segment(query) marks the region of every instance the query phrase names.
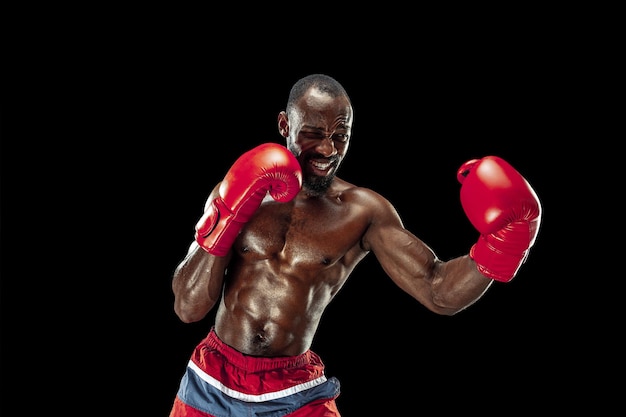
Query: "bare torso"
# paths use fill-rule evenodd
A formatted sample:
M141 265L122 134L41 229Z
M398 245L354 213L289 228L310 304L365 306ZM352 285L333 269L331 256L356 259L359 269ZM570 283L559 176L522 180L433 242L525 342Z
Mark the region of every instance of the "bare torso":
M302 192L290 203L279 203L267 198L250 221L243 228L233 247L233 254L224 281L224 292L218 308L215 327L218 334L227 344L246 354L262 356L284 356L301 354L310 347L324 309L340 289L356 265L368 252L361 247L361 240L371 221L371 213L367 203L367 191L357 188L337 179L333 191L325 197L309 198Z

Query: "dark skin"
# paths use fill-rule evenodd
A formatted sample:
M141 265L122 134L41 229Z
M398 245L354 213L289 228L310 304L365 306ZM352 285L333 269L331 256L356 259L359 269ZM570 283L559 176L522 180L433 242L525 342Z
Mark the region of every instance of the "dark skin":
M278 114L278 130L300 163L304 178L303 187L292 201L285 203L274 202L269 195L241 231L229 253L222 257L211 255L193 241L187 255L174 272L172 286L175 297L174 310L183 323L201 321L218 303L214 330L224 342L244 354L269 357L298 355L310 348L324 310L341 288L359 262L372 252L388 276L402 289L434 313L452 316L477 301L493 282L478 271L473 260L467 255L444 262L423 242L405 228L396 210L384 197L369 189L356 186L334 176L348 149L353 119L353 109L347 96L333 97L312 88L300 99L294 110ZM328 178L331 185L324 191L309 184ZM218 183L208 199L217 195Z

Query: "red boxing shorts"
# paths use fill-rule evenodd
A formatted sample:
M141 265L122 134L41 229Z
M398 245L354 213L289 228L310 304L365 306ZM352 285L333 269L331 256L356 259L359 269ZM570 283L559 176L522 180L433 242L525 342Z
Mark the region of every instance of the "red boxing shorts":
M220 340L212 328L207 337L195 348L182 380L169 417L225 417L229 416L300 417L340 417L335 401L340 393L340 382L333 377L327 379L324 372L325 367L319 356L310 350L297 356L271 358L247 356L227 345Z

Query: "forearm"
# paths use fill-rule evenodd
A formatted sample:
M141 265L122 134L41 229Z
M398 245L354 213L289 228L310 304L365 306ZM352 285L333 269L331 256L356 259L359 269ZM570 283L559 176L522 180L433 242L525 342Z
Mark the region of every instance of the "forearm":
M467 255L444 262L440 262L437 266L431 289L433 303L438 307L446 311L449 315L454 314L468 307L481 298L493 282L493 280L486 277L479 272L474 261Z
M381 238L372 239L372 234L369 241L374 243L375 253L383 268L396 284L434 313L451 316L471 305L481 297L491 284L493 280L482 275L477 268L475 262L467 255L444 262L438 258L432 250L420 240L404 229L400 228L388 228L383 231L388 241L396 244L384 244Z
M187 323L201 320L212 309L219 299L225 270L228 263L229 257L217 257L209 254L194 242L185 258L177 267L173 275L172 288L175 296L174 307L175 312L182 321Z

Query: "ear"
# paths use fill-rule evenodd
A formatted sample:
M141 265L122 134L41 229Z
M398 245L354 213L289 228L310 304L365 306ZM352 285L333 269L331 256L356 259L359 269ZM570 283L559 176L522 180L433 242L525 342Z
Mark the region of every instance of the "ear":
M287 115L285 111L281 111L278 115L278 130L281 136L285 137L286 139L289 135L289 126L288 119Z

